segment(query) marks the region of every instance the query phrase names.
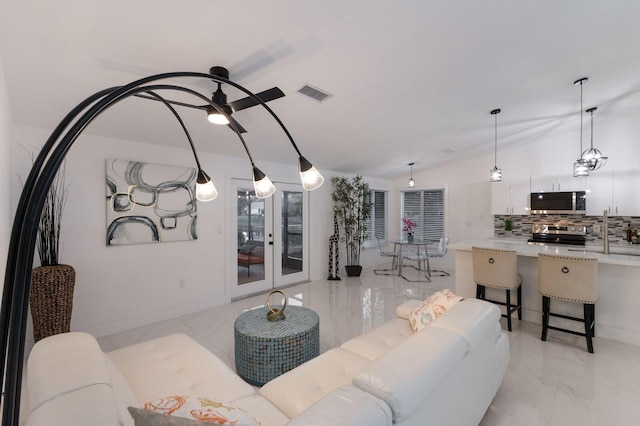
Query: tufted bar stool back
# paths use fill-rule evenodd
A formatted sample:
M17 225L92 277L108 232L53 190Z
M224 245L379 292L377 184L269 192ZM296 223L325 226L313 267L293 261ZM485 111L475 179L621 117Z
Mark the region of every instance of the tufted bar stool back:
M595 304L598 294L597 278L598 274L598 260L594 258L586 258L558 255L542 254L538 254L538 287L542 297L543 306L542 321L543 327L541 340L546 341L549 329L586 337L588 351L593 354L593 344L592 339L595 334ZM580 318L551 312L550 305L551 298L570 302L583 303L584 318ZM584 323L585 332L581 333L571 330L549 325L549 320L552 316Z
M476 247L472 247L473 272L474 280L476 284L476 298L488 301L499 305L506 306L506 314L501 315L507 318L508 330L512 332L511 314L517 310L519 319L522 319L521 294L521 287L522 277L518 274L517 267L517 255L515 250L507 250ZM506 302L486 299L485 288L487 287L505 290L506 296ZM511 290L517 290L517 303L512 305L511 298Z

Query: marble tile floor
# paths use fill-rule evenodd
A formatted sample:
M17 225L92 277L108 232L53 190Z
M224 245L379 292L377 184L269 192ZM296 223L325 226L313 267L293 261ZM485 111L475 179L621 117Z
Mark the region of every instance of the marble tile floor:
M640 425L640 348L602 339L595 338L595 354L587 353L584 338L551 331L547 343L540 340L540 325L515 319L510 337L511 359L503 383L482 422L481 426L506 425L552 425L556 426L579 425ZM445 288L455 289L455 277L433 277L432 282L408 282L399 277L374 275L373 268L365 268L361 277L330 281L323 280L297 285L283 289L291 305L299 304L315 310L320 316L321 353L394 317L396 306L410 298L423 299L435 291ZM265 304L266 295L262 294L210 309L100 338L99 343L105 351L176 332L182 332L194 338L234 369L233 322L245 310ZM407 274L418 274L406 268Z

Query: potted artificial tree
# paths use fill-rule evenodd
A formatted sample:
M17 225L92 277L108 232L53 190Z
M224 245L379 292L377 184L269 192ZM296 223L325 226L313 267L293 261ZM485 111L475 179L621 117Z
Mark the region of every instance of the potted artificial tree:
M67 196L67 189L65 185L64 168L55 177L47 196L39 223L36 245L41 265L33 269L32 274L30 293L30 307L33 324L34 338L36 342L48 336L71 331L70 327L75 279L75 271L73 267L59 263L61 220Z
M360 257L363 244L367 236L367 232L366 223L370 216L372 208L372 204L369 200L369 186L362 176L358 175L352 178L338 177L332 177L333 190L332 200L337 211L341 226L343 230L343 236L340 240L345 242L346 248L346 262L345 269L348 276L359 276L361 272Z

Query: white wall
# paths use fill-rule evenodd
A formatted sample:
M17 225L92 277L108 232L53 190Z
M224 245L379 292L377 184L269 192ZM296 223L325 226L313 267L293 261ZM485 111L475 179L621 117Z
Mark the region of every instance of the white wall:
M106 214L105 159L112 158L188 166L194 166L191 151L127 141L109 139L82 134L67 156L66 181L69 185L69 195L63 219L61 262L73 265L77 272L72 329L88 331L97 337L230 302L230 284L225 282L228 268L236 263L227 250L228 227L224 219L235 213L226 193L231 178L250 178L249 160L225 157L199 152L203 168L215 182L219 192L218 199L208 203L198 203L198 239L194 241L107 247L105 241ZM327 278L328 240L333 231L332 204L330 198L332 173L321 170L326 179L322 187L310 193L310 279L315 280ZM49 130L17 125L15 131L14 164L21 177L26 176L31 165L30 152L37 152L49 135ZM275 182L299 182L297 166L261 162L259 166ZM379 262L378 253L370 249L363 258L363 266ZM391 181L369 179L377 189L390 189ZM19 198L20 184L13 182L14 199Z
M247 160L200 153L203 168L209 173L220 191L220 198L210 203L199 203L198 241L114 247L105 247L105 158L131 159L155 163L192 166L191 151L83 135L69 153L67 167L67 182L71 184L68 204L64 217L62 261L73 265L78 270L72 329L88 331L99 336L230 302L230 286L224 282L228 265L234 265L234 259L225 251L227 230L225 218L232 214L225 190L231 177L250 179L250 168ZM446 232L452 242L493 235L488 169L494 165L492 154L414 175L417 189L446 188ZM571 166L577 154L578 133L565 131L550 134L534 143L499 150L498 163L506 176L518 175L571 173ZM317 280L327 277L328 239L333 232L333 220L330 178L338 173L321 170L327 181L321 188L310 193L310 279ZM640 157L640 144L635 144L635 135L640 134L640 125L629 116L597 127L597 146L610 156L608 167L622 169L636 167L636 159ZM26 176L31 164L29 154L20 146L36 151L48 137L49 130L14 125L13 134L12 174L8 174L9 167L1 167L3 175L11 177L14 204L20 189L16 174ZM405 190L407 177L391 181L366 177L371 189L389 190L389 227L391 236L400 228L400 191ZM298 182L296 165L260 163L260 167L275 181ZM7 146L11 127L6 103L0 103L0 136L6 142L0 151L0 162L8 164ZM376 247L364 249L361 264L366 267L380 263ZM0 229L5 235L0 242L6 246L9 212L3 208ZM540 163L541 156L552 161Z
M493 151L491 154L440 168L413 174L417 189L445 188L447 196L446 215L445 219L446 233L452 242L488 237L493 235L493 217L491 213L491 184L489 180L489 171L494 165ZM560 129L551 130L526 144L508 147L509 140L502 141L503 148L498 148L497 166L502 169L505 180L511 176L561 175L572 175L573 162L578 158L580 141L579 123ZM640 121L635 117L623 115L600 123L595 115L594 128L594 145L610 158L605 168L611 170L636 169L640 167L640 145L637 141L640 134ZM399 191L407 189L408 176L393 181ZM583 142L584 149L590 142L586 136ZM585 132L588 132L588 123L585 121Z
M5 268L11 225L11 209L5 206L13 205L10 202L10 184L12 179L11 156L11 115L7 88L1 52L0 53L0 200L3 200L4 208L0 209L0 263L1 267L0 274L0 290L4 284Z

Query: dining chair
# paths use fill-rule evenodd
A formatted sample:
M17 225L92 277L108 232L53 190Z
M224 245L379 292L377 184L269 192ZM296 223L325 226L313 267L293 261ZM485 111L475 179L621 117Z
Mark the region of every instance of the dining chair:
M429 251L427 260L428 268L430 272L429 276L450 276L450 274L444 270L432 269L430 267L428 259L430 258L443 257L446 255L449 238L442 237L439 241L435 251Z
M379 238L376 237L377 246L379 255L383 257L392 257L392 265L391 269L374 269L374 274L379 275L392 275L397 268L398 260L398 255L395 244L393 251L383 250L382 244Z
M408 266L420 271L424 271L425 275L425 280L412 280L401 274L404 279L408 281L431 282L430 278L431 274L429 262L429 256L427 246L428 245L423 243L421 244L405 244L414 248L402 251L402 259L399 259L400 264L400 269L404 266ZM417 267L413 265L405 265L403 260L413 261L417 263Z

